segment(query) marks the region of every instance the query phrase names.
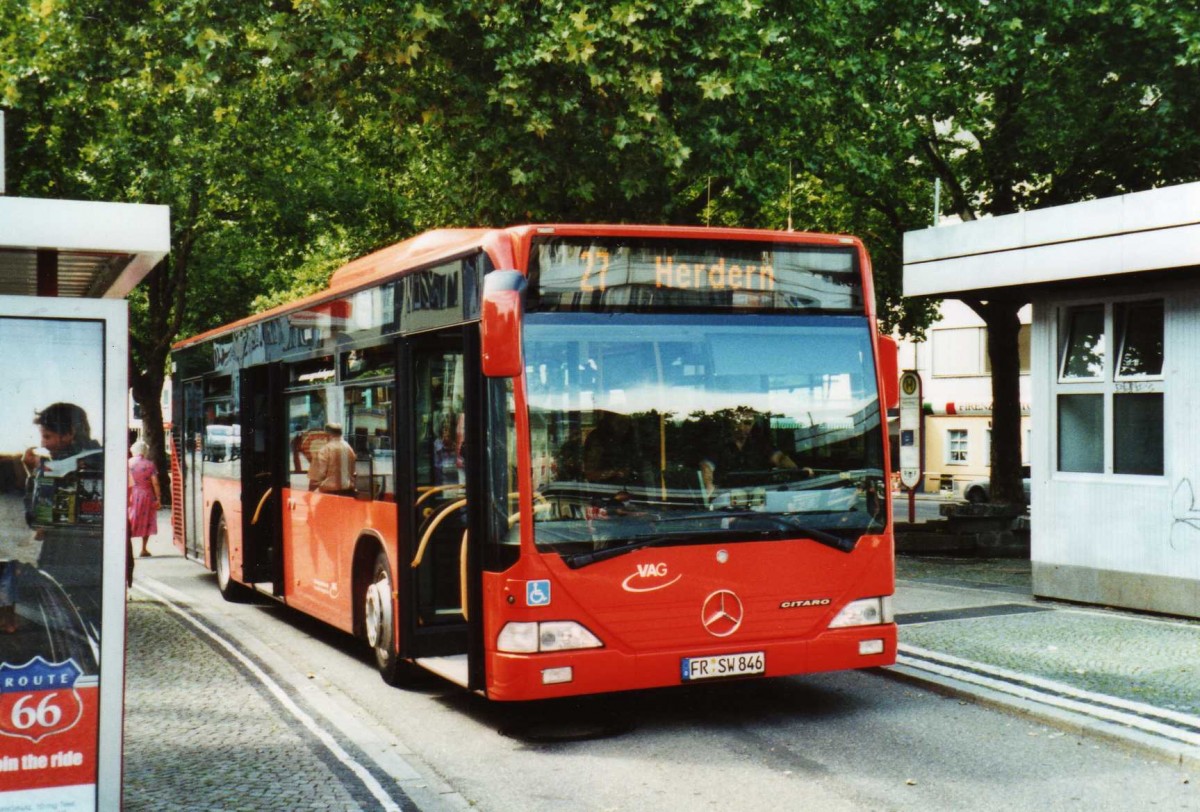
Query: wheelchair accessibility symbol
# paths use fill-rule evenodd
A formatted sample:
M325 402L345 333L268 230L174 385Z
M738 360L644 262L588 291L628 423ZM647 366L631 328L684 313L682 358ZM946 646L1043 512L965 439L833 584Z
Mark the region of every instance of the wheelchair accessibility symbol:
M546 606L550 604L551 600L550 592L551 588L549 580L537 580L527 582L527 605L532 607L535 606Z

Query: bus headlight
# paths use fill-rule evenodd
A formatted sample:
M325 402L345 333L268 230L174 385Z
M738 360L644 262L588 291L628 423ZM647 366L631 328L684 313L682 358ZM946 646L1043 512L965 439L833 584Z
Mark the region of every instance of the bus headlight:
M829 624L829 628L837 628L858 626L875 625L893 622L892 600L890 595L889 596L856 600L846 605Z
M571 621L549 621L540 623L530 622L511 622L506 624L497 637L497 647L500 651L514 653L532 653L602 647L601 641L593 634L579 623Z

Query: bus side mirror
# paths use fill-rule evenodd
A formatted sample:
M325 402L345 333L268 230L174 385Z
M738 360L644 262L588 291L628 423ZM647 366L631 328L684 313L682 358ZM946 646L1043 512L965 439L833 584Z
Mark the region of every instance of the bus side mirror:
M879 373L883 388L882 394L885 408L890 409L898 407L899 403L899 375L898 346L895 340L888 336L878 335L877 340Z
M515 270L496 270L484 275L481 317L481 360L483 375L490 377L517 377L523 370L521 323L526 280L524 276Z

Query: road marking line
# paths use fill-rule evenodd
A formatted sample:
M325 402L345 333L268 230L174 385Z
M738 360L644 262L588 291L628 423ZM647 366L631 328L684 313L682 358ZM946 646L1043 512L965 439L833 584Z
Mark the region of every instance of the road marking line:
M1194 716L1123 699L1094 693L1065 684L914 647L901 645L896 662L903 665L1024 699L1117 723L1193 746L1200 746L1200 731L1200 717ZM1181 729L1169 723L1190 727L1192 731Z
M382 809L392 812L401 812L402 808L368 770L341 747L336 740L290 698L280 685L229 641L207 626L186 610L139 581L133 587L165 605L224 649L255 676L279 702L288 711L326 747L332 755L348 769L354 773L380 804Z

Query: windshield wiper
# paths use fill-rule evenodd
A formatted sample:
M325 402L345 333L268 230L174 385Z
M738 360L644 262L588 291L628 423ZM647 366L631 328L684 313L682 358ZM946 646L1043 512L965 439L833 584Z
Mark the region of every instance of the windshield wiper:
M575 569L634 551L669 542L686 542L714 537L734 537L745 541L745 533L741 531L734 531L723 529L681 532L642 537L630 543L562 557L568 567Z
M683 521L693 521L707 519L745 519L764 520L774 525L776 529L790 533L795 533L810 537L814 541L844 552L851 552L857 544L857 539L851 539L835 535L819 529L806 526L801 523L795 514L754 511L755 510L720 510L708 512L694 513L655 520L654 524ZM729 527L724 529L734 530L743 528Z
M786 532L803 535L819 543L847 553L854 549L858 540L839 536L816 528L808 527L799 522L793 514L764 512L748 510L725 512L716 514L734 518L760 521L764 520L774 525L776 529Z
M820 544L848 553L854 550L858 540L841 537L819 529L804 526L788 514L765 513L746 510L697 513L657 520L653 524L691 520L712 519L743 519L764 520L772 526L769 530L753 528L754 522L745 522L747 526L741 525L716 529L679 532L649 536L627 544L562 557L568 567L575 569L638 550L668 542L679 542L707 540L716 537L725 537L731 540L749 541L747 533L782 533L804 536Z

